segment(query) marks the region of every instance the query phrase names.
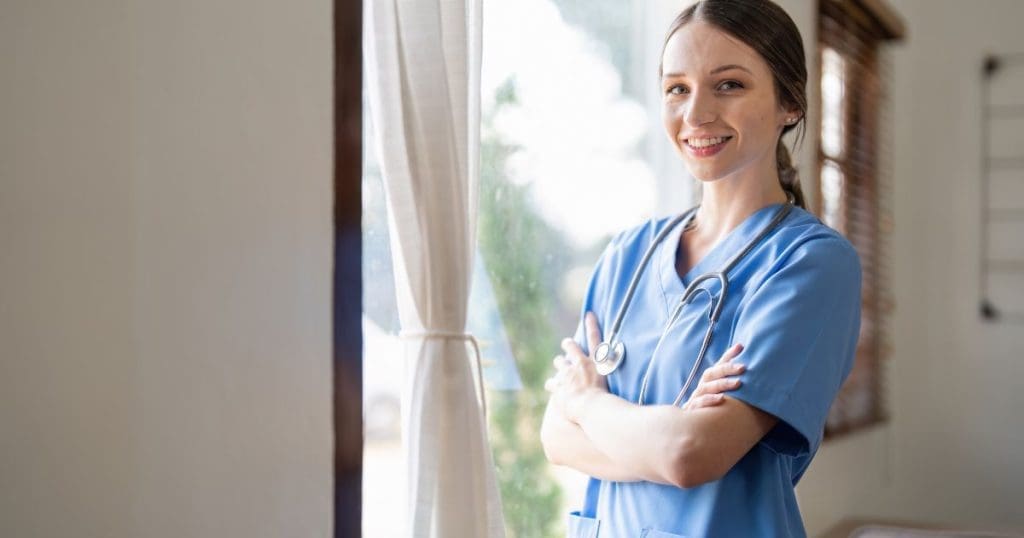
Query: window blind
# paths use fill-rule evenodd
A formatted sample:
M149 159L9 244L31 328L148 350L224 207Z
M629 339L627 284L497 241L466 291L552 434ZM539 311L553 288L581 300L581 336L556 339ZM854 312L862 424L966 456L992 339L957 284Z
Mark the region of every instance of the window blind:
M889 240L892 228L891 207L891 182L882 163L889 163L888 147L889 103L885 93L892 74L881 44L886 40L898 37L903 32L899 21L878 1L822 0L820 4L818 61L820 66L821 129L818 141L818 213L824 222L844 234L858 251L862 265L862 321L853 369L840 391L826 421L825 438L830 438L886 421L884 361L890 356L889 317L894 307L889 287Z

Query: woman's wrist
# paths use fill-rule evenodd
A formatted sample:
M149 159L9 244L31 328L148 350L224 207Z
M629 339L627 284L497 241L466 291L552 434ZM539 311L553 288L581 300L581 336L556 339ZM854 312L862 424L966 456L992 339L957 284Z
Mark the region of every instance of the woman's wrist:
M584 414L587 410L592 408L595 400L603 395L608 394L607 390L602 390L596 387L588 387L573 394L566 400L564 408L566 418L570 421L576 424L580 424Z

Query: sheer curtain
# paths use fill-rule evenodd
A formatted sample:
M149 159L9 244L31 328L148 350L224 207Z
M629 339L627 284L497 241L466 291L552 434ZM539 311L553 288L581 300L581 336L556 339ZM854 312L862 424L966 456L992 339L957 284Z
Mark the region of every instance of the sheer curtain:
M407 368L403 398L403 435L408 467L409 518L407 535L430 537L504 537L500 498L487 437L478 359L474 366L466 344L474 340L464 332L475 243L478 177L481 35L481 0L371 0L365 3L365 60L370 109L389 207L390 229L400 320L407 343L405 350Z

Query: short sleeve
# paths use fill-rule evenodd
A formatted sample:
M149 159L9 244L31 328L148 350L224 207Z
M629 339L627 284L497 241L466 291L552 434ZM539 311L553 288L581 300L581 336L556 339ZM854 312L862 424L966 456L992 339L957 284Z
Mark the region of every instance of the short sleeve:
M844 238L832 236L810 240L798 246L741 303L735 319L732 342L743 344L745 350L734 360L747 366L741 386L727 394L776 416L780 421L761 441L777 452L797 456L815 453L820 443L829 410L842 384L851 371L860 329L861 269L857 253Z

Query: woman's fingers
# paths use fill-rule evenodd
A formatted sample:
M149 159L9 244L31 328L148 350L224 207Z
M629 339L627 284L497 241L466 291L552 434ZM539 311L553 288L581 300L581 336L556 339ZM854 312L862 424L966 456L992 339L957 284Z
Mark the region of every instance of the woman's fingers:
M728 362L737 356L743 349L743 344L737 343L730 347L723 355L718 362L720 363L724 362Z
M588 311L585 316L585 327L587 335L589 347L589 351L593 354L596 349L600 344L602 340L601 330L596 315L592 312Z
M684 410L690 410L705 407L712 407L721 404L724 400L724 395L720 394L707 394L695 398L691 398L683 407Z
M739 388L743 384L738 378L724 378L706 382L701 382L691 395L691 399L703 395L716 394Z
M570 366L571 363L569 359L563 355L556 355L552 361L554 366L557 370L561 370Z
M736 375L745 371L745 365L731 362L743 349L742 344L736 344L728 349L717 363L703 372L701 378L701 383L712 381L730 375Z
M571 361L574 362L582 358L587 358L587 356L579 345L571 338L566 337L561 341L561 349L565 352L565 356Z
M563 375L562 386L571 388L569 390L578 392L587 388L599 388L607 391L607 382L604 376L598 374L594 361L584 353L581 347L571 338L566 338L561 341L561 346L568 361L569 366L561 371Z
M687 405L691 402L703 401L708 397L720 396L720 393L739 388L742 382L736 377L745 371L745 365L738 363L731 362L743 349L741 344L736 344L728 349L721 359L713 366L704 371L697 386L691 396ZM709 401L721 402L713 398ZM699 407L705 404L694 404Z

